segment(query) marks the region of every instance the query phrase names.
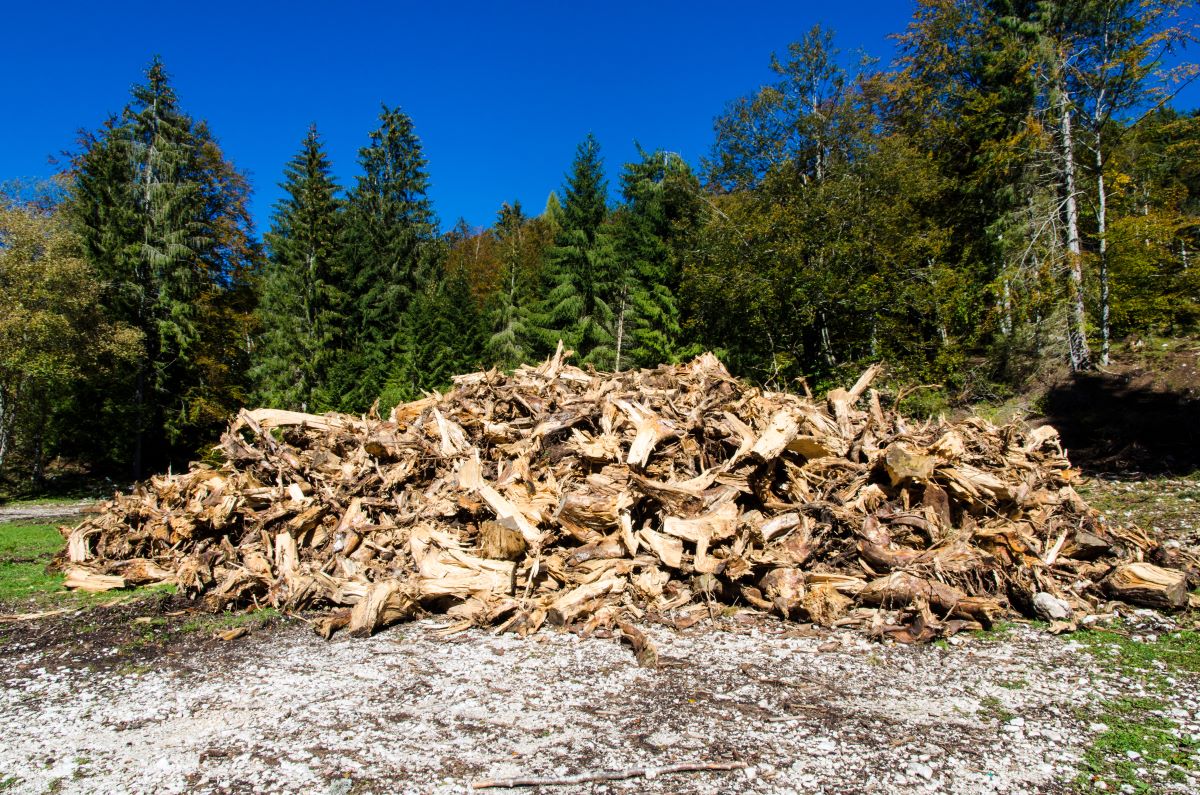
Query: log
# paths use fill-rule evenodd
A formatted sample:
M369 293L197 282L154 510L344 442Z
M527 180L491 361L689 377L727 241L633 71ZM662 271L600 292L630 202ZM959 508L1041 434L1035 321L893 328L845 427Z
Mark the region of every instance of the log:
M63 586L72 590L80 590L93 593L125 588L127 584L124 577L100 574L77 567L71 567L66 570L66 578Z
M1145 563L1130 563L1118 567L1102 582L1106 592L1115 599L1143 606L1171 610L1182 609L1188 605L1187 575L1182 571L1164 568Z

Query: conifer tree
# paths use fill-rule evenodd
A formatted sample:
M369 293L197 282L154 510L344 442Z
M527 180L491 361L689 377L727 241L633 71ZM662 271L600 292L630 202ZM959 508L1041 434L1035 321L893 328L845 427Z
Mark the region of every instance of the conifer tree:
M370 134L370 144L359 151L359 160L363 173L348 197L343 268L353 286L350 304L352 336L342 353L337 380L342 409L363 411L380 395L387 381L392 380L398 363L412 356L413 332L404 319L415 297L437 279L440 249L435 239L436 221L427 193L426 162L409 116L385 105L380 114L380 127Z
M245 367L229 361L230 346L211 339L211 334L232 335L241 330L236 323L213 323L213 313L245 315L246 306L226 300L233 293L244 297L247 275L254 269L258 254L248 213L249 183L224 157L206 125L196 123L181 110L162 61L156 58L147 70L147 83L134 87L132 101L96 133L82 136L83 151L74 159L72 209L86 257L106 288L104 302L114 320L128 324L142 333L144 352L120 383L110 384L99 404L114 458L131 462L135 477L165 459L183 460L235 405ZM230 377L211 380L219 369Z
M310 128L297 155L286 166L283 187L287 194L276 206L271 229L266 236L270 258L262 276L259 315L262 330L253 373L259 402L268 405L301 410L323 410L331 406L333 398L327 394L332 358L342 338L342 316L347 297L338 280L344 272L337 263L341 219L337 185L331 174L331 167L314 124Z
M613 301L617 317L617 366L649 366L677 360L683 346L680 311L677 295L680 291L682 247L695 230L699 219L700 185L690 168L678 155L661 151L649 152L640 149L641 160L627 164L621 178L624 205L614 218L619 280Z
M542 257L534 221L525 216L519 202L502 205L494 230L497 241L501 270L501 282L492 298L487 317L487 324L490 334L483 349L486 363L505 369L510 369L531 359L536 343L530 321L532 302L534 261Z
M575 351L578 361L604 368L613 366L615 361L614 314L609 302L615 258L611 237L603 227L608 214L607 191L598 142L591 133L578 147L572 170L564 186L561 225L547 263L547 292L534 319L541 332L545 349L551 349L559 338Z

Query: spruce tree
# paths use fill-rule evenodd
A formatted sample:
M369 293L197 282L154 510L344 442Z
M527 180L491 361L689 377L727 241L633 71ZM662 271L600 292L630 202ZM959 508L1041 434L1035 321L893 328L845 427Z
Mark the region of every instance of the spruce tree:
M639 151L641 160L626 164L621 180L624 204L614 219L619 270L614 302L616 316L618 366L650 366L677 360L683 345L679 303L677 297L680 287L684 245L696 231L700 212L700 184L686 163L675 153Z
M540 330L545 351L551 349L559 339L575 351L578 361L602 368L612 367L615 361L614 315L609 302L615 258L612 241L603 226L607 216L607 183L604 177L598 141L590 134L578 147L572 170L564 186L561 225L547 263L546 294L534 319Z
M412 355L413 333L404 319L415 297L438 278L440 248L435 240L436 220L426 192L428 184L425 160L410 118L401 111L383 106L379 128L370 134L370 144L359 151L359 160L363 173L348 197L342 266L353 287L350 304L352 336L342 353L338 376L341 409L363 411L378 397L389 380L394 378L397 363Z
M525 216L519 202L502 205L493 232L497 240L501 267L500 283L491 300L487 316L488 337L484 349L485 363L508 370L531 359L537 343L530 322L533 285L530 278L532 274L531 260L540 257L533 221Z
M253 373L258 401L266 405L303 410L323 410L330 407L333 399L327 393L332 360L341 337L341 313L347 297L337 281L343 272L337 265L341 220L337 185L331 174L331 167L314 124L310 128L297 155L286 165L283 187L287 195L276 206L271 229L266 236L270 258L262 276L259 309L261 335Z
M83 151L73 161L72 213L88 259L106 287L104 302L114 320L129 324L142 333L144 350L135 366L103 392L99 407L115 458L130 462L136 478L149 466L186 459L235 405L245 368L228 352L238 348L210 338L242 330L228 320L246 315L244 302L226 300L234 293L243 297L247 274L254 269L258 254L247 209L249 189L244 177L226 161L210 131L181 110L162 61L156 58L147 71L147 83L134 87L131 102L96 133L82 136ZM213 323L214 313L225 321Z

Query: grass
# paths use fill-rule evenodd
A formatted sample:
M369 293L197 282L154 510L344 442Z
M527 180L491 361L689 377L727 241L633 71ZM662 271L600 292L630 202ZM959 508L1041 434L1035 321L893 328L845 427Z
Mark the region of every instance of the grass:
M1128 676L1136 676L1158 689L1166 687L1164 672L1170 670L1200 673L1200 631L1182 630L1158 635L1156 641L1152 643L1136 640L1123 630L1121 624L1115 624L1112 628L1075 632L1064 637L1078 642L1090 651L1101 666Z
M1137 793L1155 792L1153 783L1147 781L1147 771L1165 768L1168 780L1183 781L1187 771L1196 768L1195 756L1198 746L1185 736L1174 736L1176 724L1161 714L1168 702L1155 698L1128 697L1103 702L1087 714L1087 719L1105 726L1086 753L1076 784L1080 790L1093 790L1097 781L1103 781L1109 791L1119 791L1123 785ZM1078 642L1090 651L1100 667L1126 677L1137 679L1149 688L1170 696L1169 674L1177 672L1200 673L1200 632L1184 630L1159 635L1153 643L1136 640L1119 623L1110 628L1073 633L1067 637Z
M112 591L94 594L77 591L66 591L63 587L64 576L59 572L46 570L55 554L63 548L64 540L54 524L0 523L0 603L17 604L24 608L41 609L63 607L83 608L111 601L124 595L141 596L175 591L173 585L163 584L130 591Z
M1144 529L1163 531L1168 537L1181 535L1196 529L1197 515L1200 510L1200 472L1185 476L1144 478L1135 482L1106 479L1089 479L1078 484L1077 491L1091 505L1116 524L1132 523Z
M0 502L5 507L27 507L43 505L53 506L68 505L73 505L90 498L84 495L78 496L71 496L60 495L56 496L34 497L22 498Z
M179 628L179 632L187 632L208 631L213 632L245 626L253 629L280 619L283 615L275 608L268 607L248 612L229 612L213 615L205 615L197 616L183 623Z
M1155 791L1153 784L1147 781L1146 771L1168 765L1167 778L1173 781L1183 781L1187 771L1195 768L1194 755L1197 745L1185 736L1176 736L1172 732L1177 724L1159 714L1167 705L1155 699L1137 698L1124 698L1104 703L1100 711L1091 717L1107 726L1087 751L1076 784L1081 789L1096 789L1096 781L1104 781L1108 791L1121 791L1122 787L1131 787L1134 793L1149 793Z
M994 696L985 696L980 699L980 706L979 715L986 719L993 719L997 720L1001 723L1005 723L1017 716L1004 707L1000 699Z

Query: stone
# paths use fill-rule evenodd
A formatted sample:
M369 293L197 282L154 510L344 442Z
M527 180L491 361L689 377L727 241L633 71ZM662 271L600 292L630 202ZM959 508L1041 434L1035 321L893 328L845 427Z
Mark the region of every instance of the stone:
M1033 602L1035 611L1040 615L1050 621L1063 621L1068 620L1074 615L1069 603L1045 591L1036 593Z

